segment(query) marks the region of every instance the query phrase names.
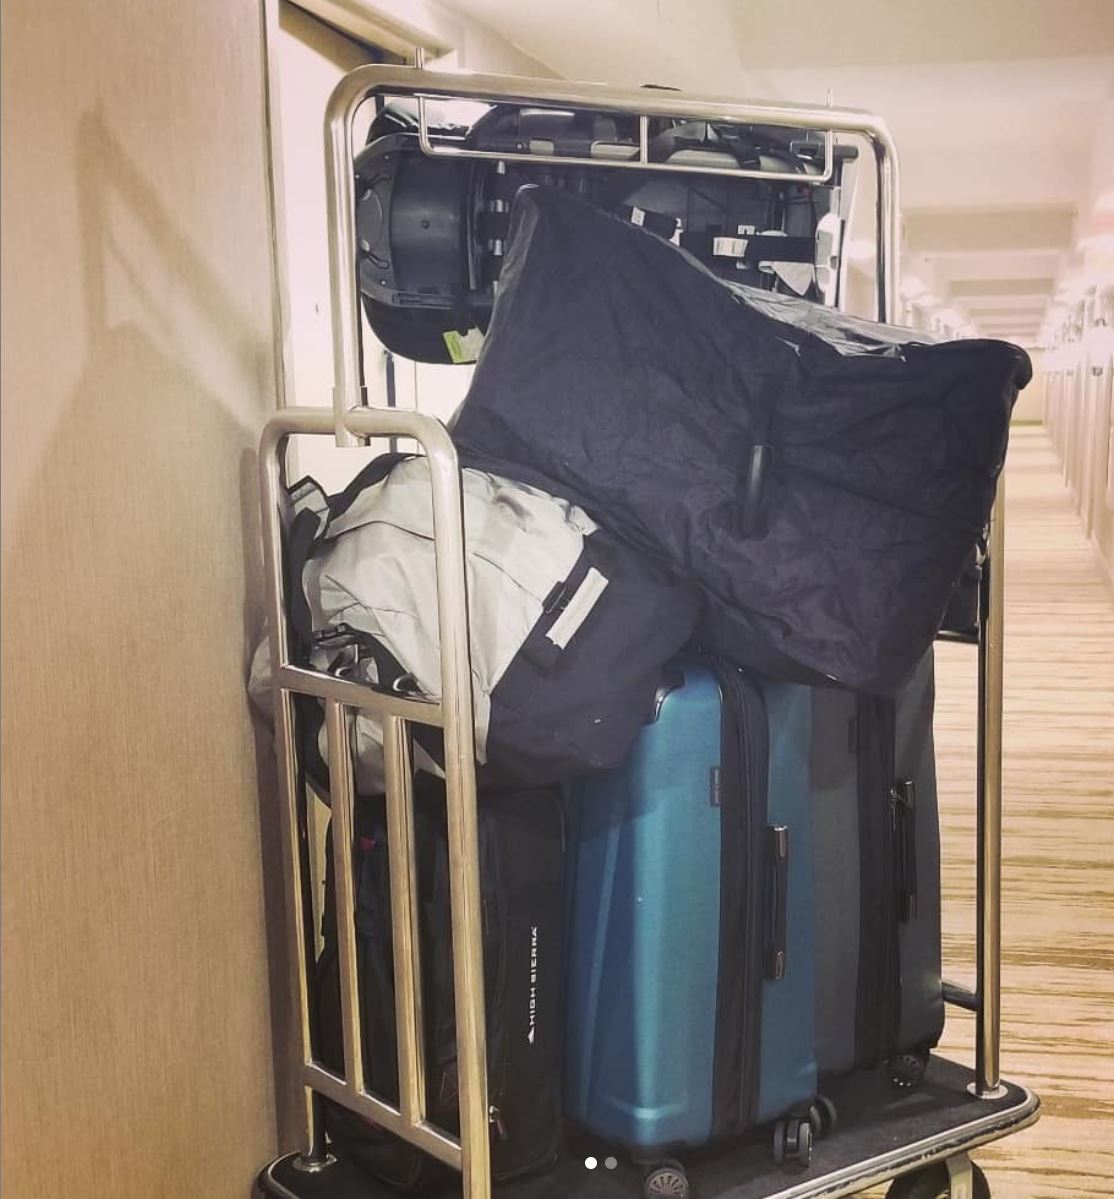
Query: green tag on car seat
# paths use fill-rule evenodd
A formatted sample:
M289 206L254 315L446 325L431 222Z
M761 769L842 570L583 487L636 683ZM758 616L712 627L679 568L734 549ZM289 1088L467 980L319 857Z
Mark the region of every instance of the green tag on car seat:
M473 327L467 333L462 334L455 330L444 332L443 337L453 364L473 363L477 360L484 341L484 334L477 328Z

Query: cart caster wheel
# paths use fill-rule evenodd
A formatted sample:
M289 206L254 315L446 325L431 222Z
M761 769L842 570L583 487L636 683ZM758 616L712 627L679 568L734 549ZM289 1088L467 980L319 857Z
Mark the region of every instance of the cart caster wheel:
M789 1161L795 1161L806 1168L810 1163L814 1138L812 1124L808 1118L791 1117L777 1121L774 1126L772 1150L775 1163L780 1166Z
M823 1095L818 1095L815 1101L808 1108L808 1120L813 1132L813 1140L831 1135L837 1127L838 1117L836 1106L831 1099Z
M886 1199L949 1199L951 1194L948 1170L944 1163L938 1163L930 1168L900 1177L891 1184ZM979 1166L972 1162L973 1199L990 1199L990 1188L986 1176Z
M689 1183L684 1168L678 1162L670 1160L658 1164L648 1171L644 1181L644 1196L648 1199L657 1199L662 1196L671 1199L689 1199L691 1193Z
M891 1083L898 1089L905 1090L916 1088L923 1080L927 1069L929 1054L922 1051L906 1051L896 1055L889 1062Z

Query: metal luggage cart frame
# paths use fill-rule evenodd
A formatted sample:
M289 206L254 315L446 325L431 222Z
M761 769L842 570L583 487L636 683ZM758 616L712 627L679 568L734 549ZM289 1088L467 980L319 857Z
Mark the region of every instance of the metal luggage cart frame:
M370 406L364 379L356 253L352 128L358 107L377 96L417 98L420 146L426 154L490 159L491 153L431 143L426 115L427 101L448 98L637 115L641 135L630 160L577 158L586 167L657 169L648 159L647 126L655 116L782 126L823 132L826 168L823 174L792 176L793 182L819 184L829 179L836 135L861 136L873 150L877 184L877 290L879 319L892 321L897 313L900 245L898 160L893 140L881 119L857 110L704 98L678 93L497 76L436 73L413 67L367 66L345 75L330 99L325 122L327 192L335 385L332 409L288 407L267 424L260 447L260 475L277 751L304 1095L304 1150L269 1166L259 1179L266 1194L302 1197L276 1178L274 1167L284 1162L309 1185L335 1164L326 1144L321 1100L339 1103L462 1173L463 1199L491 1199L474 739L460 468L456 451L442 422L416 412ZM360 445L375 437L410 437L419 443L429 464L434 520L438 618L442 651L440 699L422 700L393 695L300 667L291 661L284 580L282 517L285 449L289 436L333 436L338 446ZM991 522L981 590L979 627L977 980L975 989L944 983L945 1000L976 1013L976 1071L970 1089L978 1099L997 1100L1005 1093L999 1074L1000 1018L1001 725L1003 645L1003 504L1001 492ZM442 727L444 739L461 1132L458 1139L427 1121L409 723ZM349 723L358 711L372 711L383 724L399 1072L399 1104L395 1107L365 1090L354 928L353 834L355 794ZM314 1058L309 988L314 942L306 787L295 733L294 694L324 701L331 789L345 1077L331 1071ZM1024 1091L1025 1099L1001 1119L978 1115L966 1136L956 1132L887 1155L870 1174L861 1170L764 1192L798 1196L842 1195L936 1160L947 1160L952 1196L971 1196L971 1165L964 1150L1036 1119L1037 1100ZM720 166L688 171L767 179L786 178L782 173ZM521 155L526 161L568 165L575 160L555 154Z

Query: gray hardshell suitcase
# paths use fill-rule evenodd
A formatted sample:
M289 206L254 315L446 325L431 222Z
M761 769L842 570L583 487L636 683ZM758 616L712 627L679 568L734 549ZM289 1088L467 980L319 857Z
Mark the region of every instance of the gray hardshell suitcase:
M870 1068L889 1059L895 1082L908 1085L918 1082L928 1051L937 1043L945 1021L941 980L940 841L932 723L934 698L933 660L931 650L893 701L839 690L816 689L813 694L812 777L816 927L817 1065L822 1075Z

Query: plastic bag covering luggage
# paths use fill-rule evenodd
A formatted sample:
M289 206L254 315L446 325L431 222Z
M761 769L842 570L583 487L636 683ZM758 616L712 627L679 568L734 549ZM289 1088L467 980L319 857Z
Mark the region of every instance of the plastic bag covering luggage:
M479 831L493 1174L501 1180L546 1167L555 1156L561 1133L564 830L560 794L554 789L480 792ZM422 991L427 1077L427 1110L433 1123L454 1133L459 1129L457 1066L448 862L443 785L427 777L416 785L416 837L421 907ZM366 799L357 804L354 878L356 889L356 957L367 1088L395 1105L399 1100L388 851L383 801ZM427 1196L448 1173L419 1151L374 1128L349 1110L326 1102L326 1124L334 1149L372 1174L404 1190ZM316 969L316 1050L325 1066L344 1074L332 853L326 856L325 908L322 920L323 947Z
M858 689L891 694L923 657L941 621L955 580L988 519L1005 454L1011 405L1032 374L1028 356L1012 344L987 340L926 344L909 332L850 317L824 307L722 282L670 244L546 188L520 191L492 325L468 394L455 419L454 436L467 461L564 495L621 537L659 554L702 586L707 600L706 647L781 677L825 677Z
M489 325L495 284L501 271L512 199L520 187L531 182L566 191L685 247L718 274L742 282L819 299L833 297L842 241L842 214L849 209L852 147L835 147L832 183L816 184L607 168L607 160L636 157L640 133L637 116L502 105L490 107L474 120L477 103L461 106L472 124L451 124L453 104L427 104L432 135L490 153L547 154L595 158L600 167L546 163L475 161L424 155L419 144L416 105L395 99L372 122L366 147L356 159L358 277L368 321L379 339L393 352L422 362L472 361L475 352L461 348L460 334L469 348ZM823 136L810 131L715 122L654 119L650 122L648 151L655 163L798 173L803 179L822 170Z
M651 707L663 665L688 639L696 622L696 596L659 565L599 529L580 508L538 490L476 469L462 472L477 757L492 778L536 785L620 762ZM310 479L294 488L289 550L294 573L292 623L309 666L398 692L436 697L441 686L431 494L427 466L423 458L384 455L366 466L343 493L328 499ZM355 720L357 786L361 794L375 794L383 788L382 729L368 712ZM419 768L440 774L444 753L439 730L415 725L415 760ZM318 737L321 757L326 757L323 729Z

